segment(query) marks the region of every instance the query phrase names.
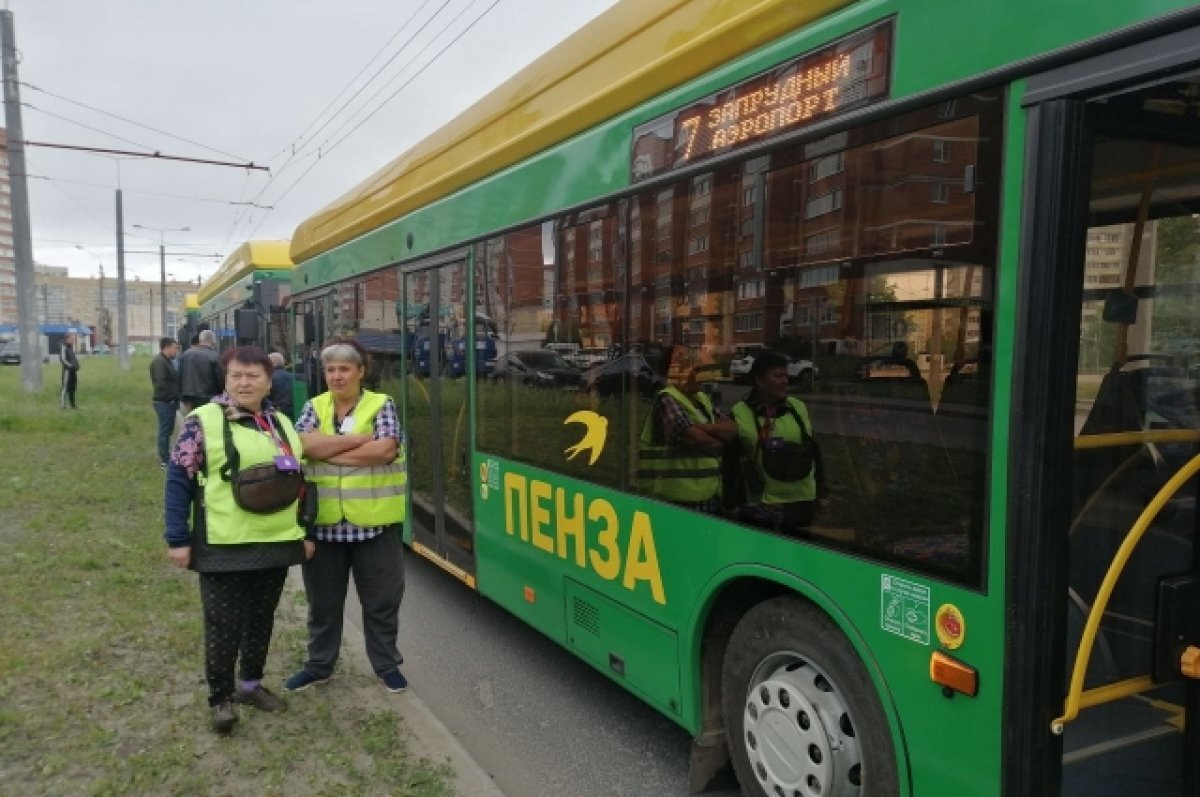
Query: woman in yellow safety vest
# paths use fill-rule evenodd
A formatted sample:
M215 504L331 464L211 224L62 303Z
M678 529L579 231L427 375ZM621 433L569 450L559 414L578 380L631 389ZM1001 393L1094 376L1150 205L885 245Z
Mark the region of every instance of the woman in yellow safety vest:
M696 369L689 358L683 362L673 362L675 370L686 373L679 386L669 385L658 392L640 433L637 472L639 490L650 495L703 512L717 514L722 510L721 480L724 446L737 439L735 424L714 406L710 397L701 390ZM673 352L672 361L683 359Z
M272 363L258 347L241 347L225 353L225 392L188 414L169 461L165 487L165 539L172 562L198 572L205 627L205 663L213 730L229 732L238 719L233 703L249 704L267 712L283 709L284 702L261 684L273 626L274 616L289 566L301 563L313 550L297 520L297 499L286 502L300 481L301 442L288 419L265 400L271 387ZM237 474L249 469L284 486L278 508L247 510L238 490ZM235 667L240 659L240 676L235 682Z
M820 503L826 498L827 490L820 452L805 405L802 401L788 394L787 359L781 353L767 350L756 356L750 371L753 387L750 393L733 407L732 414L737 426L750 502L738 512L743 522L791 533L799 533L810 524Z
M362 388L368 365L368 354L356 340L333 341L321 351L320 359L328 391L309 400L302 409L295 426L305 449L310 479L317 484L319 504L314 531L317 552L302 570L309 605L307 658L303 667L285 682L286 689L296 691L327 682L332 675L342 640L342 621L349 576L352 572L360 604L367 655L376 674L390 692L404 692L408 683L398 667L404 661L397 647L398 613L404 590L401 531L406 512L406 473L403 440L395 404L389 396Z

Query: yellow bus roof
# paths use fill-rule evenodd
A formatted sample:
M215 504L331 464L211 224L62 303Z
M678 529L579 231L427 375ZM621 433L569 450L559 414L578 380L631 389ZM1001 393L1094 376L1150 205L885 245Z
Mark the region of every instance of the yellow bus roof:
M277 270L294 268L294 264L289 255L290 243L286 241L250 241L241 245L231 253L209 279L204 282L197 295L198 302L202 304L208 301L253 271L265 269Z
M184 306L185 310L196 310L200 308L199 298L197 293L190 293L185 296L185 301Z
M291 257L299 263L539 152L805 24L849 4L847 0L623 0L556 46L442 128L422 141L299 226L292 240Z

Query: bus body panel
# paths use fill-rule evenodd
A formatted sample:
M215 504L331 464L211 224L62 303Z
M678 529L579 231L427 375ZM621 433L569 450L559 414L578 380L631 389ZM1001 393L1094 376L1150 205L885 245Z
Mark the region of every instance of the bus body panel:
M479 591L585 659L609 677L639 693L663 713L695 734L701 729L698 661L706 620L728 585L745 578L769 581L804 597L829 614L863 655L901 739L919 742L899 753L916 759L922 778L914 783L914 794L989 794L979 785L999 776L1000 727L988 719L998 716L1002 697L1004 602L905 571L689 513L681 509L476 452L475 472L487 475L475 496ZM977 668L982 687L977 697L947 696L929 678L930 656L939 646L933 626L936 610L947 603L959 608L968 630L955 656ZM612 606L626 606L627 617L640 618L634 628L605 625L603 640L592 642L589 615L571 602L581 588L605 598L604 616L619 615ZM631 644L648 637L647 622L665 642L652 673L616 673L606 659L608 653L635 660ZM919 616L900 633L888 614L897 596ZM654 692L648 683L664 688L679 683L680 708L671 709L672 690ZM582 508L582 558L578 531L567 531Z

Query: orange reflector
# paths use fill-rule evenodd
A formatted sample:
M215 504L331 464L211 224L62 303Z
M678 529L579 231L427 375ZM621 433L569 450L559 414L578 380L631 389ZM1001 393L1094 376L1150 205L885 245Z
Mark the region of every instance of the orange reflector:
M930 677L934 682L960 693L970 696L976 696L978 689L978 674L976 669L940 651L935 651L932 655L930 665Z
M1200 679L1200 649L1195 646L1188 646L1181 656L1181 673L1186 677L1193 679Z
M524 589L524 598L528 603L532 604L536 602L536 592L532 587L526 586Z

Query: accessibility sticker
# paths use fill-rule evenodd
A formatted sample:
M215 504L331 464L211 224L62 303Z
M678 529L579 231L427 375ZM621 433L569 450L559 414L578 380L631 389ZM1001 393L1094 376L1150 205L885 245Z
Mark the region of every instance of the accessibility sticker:
M925 645L930 644L930 625L931 609L930 592L929 587L885 574L881 578L881 628L886 631Z

